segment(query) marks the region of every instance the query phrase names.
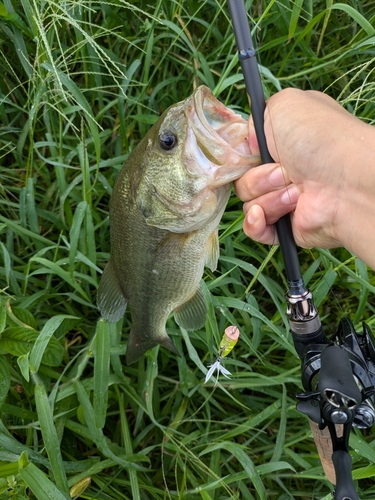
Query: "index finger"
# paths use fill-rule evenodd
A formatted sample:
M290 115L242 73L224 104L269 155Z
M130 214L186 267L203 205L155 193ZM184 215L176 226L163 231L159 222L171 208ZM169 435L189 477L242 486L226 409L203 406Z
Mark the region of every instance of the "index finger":
M238 179L234 183L236 194L242 201L249 201L259 197L272 191L278 190L287 186L290 181L285 170L281 168L279 163L269 163L251 169Z

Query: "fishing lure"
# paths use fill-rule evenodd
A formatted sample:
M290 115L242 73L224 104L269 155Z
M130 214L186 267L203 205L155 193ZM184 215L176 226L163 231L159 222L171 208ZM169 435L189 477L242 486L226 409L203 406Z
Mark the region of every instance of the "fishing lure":
M220 343L219 350L219 354L217 359L213 364L209 365L209 369L206 375L205 382L206 383L209 381L213 374L217 371L217 377L221 372L226 378L230 378L231 373L222 365L223 358L225 358L233 349L237 343L240 335L239 329L236 326L232 325L225 329L225 331Z

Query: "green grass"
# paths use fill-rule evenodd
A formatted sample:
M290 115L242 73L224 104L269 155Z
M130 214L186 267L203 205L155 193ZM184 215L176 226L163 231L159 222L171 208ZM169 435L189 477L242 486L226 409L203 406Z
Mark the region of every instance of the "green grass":
M109 254L108 205L115 177L129 153L166 107L188 96L199 83L209 85L223 102L237 110L249 112L226 4L222 1L67 1L5 0L0 3L0 333L0 499L69 498L92 499L188 499L329 499L332 488L324 477L305 417L296 412L294 394L300 390L300 367L286 324L284 295L286 288L281 254L247 239L241 229L242 206L233 195L220 227L221 255L218 272L205 274L210 313L205 329L187 334L170 319L167 327L182 355L179 359L162 349L155 349L129 368L123 362L131 319L128 313L116 326L100 322L95 300L100 275ZM375 2L294 1L246 2L253 17L266 95L286 86L326 91L352 112L369 123L375 123ZM345 250L300 252L302 270L319 306L326 333L333 333L340 317L348 313L359 329L362 318L375 330L374 274ZM371 431L353 433L353 469L361 499L374 499L375 442ZM214 359L217 344L224 328L234 321L242 330L241 340L226 363L234 378L204 386L205 366Z

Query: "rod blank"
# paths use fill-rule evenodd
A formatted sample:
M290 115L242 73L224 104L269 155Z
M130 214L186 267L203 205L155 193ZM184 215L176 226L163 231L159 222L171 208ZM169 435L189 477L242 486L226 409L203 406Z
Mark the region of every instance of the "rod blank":
M256 52L253 45L244 2L241 0L228 0L229 7L240 61L244 77L245 84L247 92L251 100L251 108L254 125L260 151L261 158L263 163L275 163L269 152L264 131L264 120L265 100L258 66L256 58ZM300 267L295 243L292 230L290 216L286 215L280 219L276 224L276 228L285 265L286 274L289 286L292 288L298 288L299 293L303 293L304 286L302 281Z

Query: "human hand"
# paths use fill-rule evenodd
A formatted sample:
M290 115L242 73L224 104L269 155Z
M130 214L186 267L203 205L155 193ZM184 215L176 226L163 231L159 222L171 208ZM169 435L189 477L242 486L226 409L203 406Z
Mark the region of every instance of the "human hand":
M313 91L302 91L295 89L286 89L269 98L265 113L265 131L269 152L276 162L251 169L235 183L237 195L244 203L245 218L244 230L247 235L257 241L270 244L277 241L273 224L282 216L293 211L292 225L296 244L305 247L327 247L345 246L360 255L358 246L353 240L353 225L357 231L360 217L366 218L365 205L360 210L358 198L367 206L370 202L375 207L375 141L374 128L354 117L327 95ZM253 154L258 148L254 130L250 123L249 143Z

